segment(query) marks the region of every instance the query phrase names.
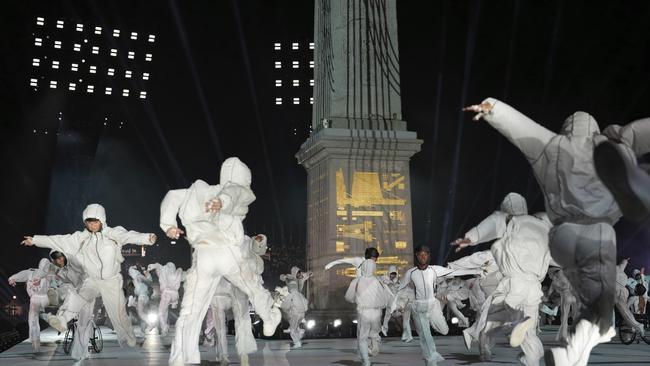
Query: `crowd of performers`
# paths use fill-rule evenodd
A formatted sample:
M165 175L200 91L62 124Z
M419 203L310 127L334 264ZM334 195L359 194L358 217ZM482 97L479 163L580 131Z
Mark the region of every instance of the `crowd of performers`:
M593 347L614 337L614 307L621 314L622 320L642 334L645 330L632 314L645 312L649 276L641 268L629 279L624 272L628 260L616 264L616 238L613 226L623 215L635 221L647 217L650 209L650 180L645 159L650 151L650 119L637 120L625 126L612 125L601 132L592 115L578 111L566 119L559 134L550 131L503 102L488 97L483 103L465 108L494 127L523 153L530 164L545 199L545 212L529 214L525 198L515 192L506 195L499 208L451 244L463 257L444 266L430 265L429 247L420 245L416 250L416 266L401 274L393 267L380 277L377 273L378 249L368 247L364 257L338 259L325 268L351 263L357 271L344 297L356 305L358 352L364 366L379 355L380 333L386 335L391 317L402 318L402 342L412 342L413 336L410 325L413 320L426 366L435 365L443 358L432 337L431 328L442 335L450 330L443 311L446 306L459 322L467 349L477 344L482 360L490 360L495 339L506 336L510 347L521 347L520 363L537 366L543 357L548 365L586 365ZM173 241L184 236L192 247L192 265L186 272L171 263L129 267L128 273L134 288L127 302L139 319L143 334L158 328L161 335L169 334L169 307L175 308L180 300L180 312L175 324L169 364L201 363L199 348L200 338L216 347L218 363L228 363L226 314L231 310L235 322L236 348L242 365L248 364L248 355L257 349L249 312L253 309L263 323L263 335L272 336L284 316L294 348L301 348L304 331L301 326L309 307L302 289L312 273L295 267L279 279L287 284L272 293L264 287L262 256L267 252L267 238L260 234L251 237L244 235L243 221L255 196L251 189L251 171L237 158L227 158L222 165L219 185L210 185L200 179L187 188L169 191L160 205L160 228ZM61 303L56 314L41 314L53 328L63 332L74 319L79 330L71 351L76 361L87 358L94 304L100 298L120 345L137 346L123 286L121 246L129 244L153 245L157 236L109 226L103 206L91 203L82 213L84 229L68 235L26 236L21 244L51 249L50 257L41 260L37 269L23 271L9 278L10 284L25 282L30 296L29 323L33 349L39 351L39 315L48 304ZM560 346L545 349L538 336L540 317L555 316L558 306L561 315ZM155 322L148 315L155 272L158 282L158 313ZM490 250L472 253L464 248L492 241ZM467 302L476 315L473 324L461 311ZM541 287L547 276L552 280L550 287ZM180 284L184 282L182 300L179 295Z

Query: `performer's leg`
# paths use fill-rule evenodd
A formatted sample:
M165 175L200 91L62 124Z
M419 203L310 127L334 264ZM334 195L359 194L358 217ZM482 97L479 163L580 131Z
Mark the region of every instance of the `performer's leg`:
M184 287L184 295L182 300L180 314L176 324L175 337L171 347L170 364L200 363L199 338L202 323L219 281L221 264L230 264L228 257L224 257L224 251L215 245L209 244L201 244L194 246L192 267L188 270Z
M113 328L117 335L118 340L121 344L125 341L130 347L134 347L136 343L135 337L131 323L126 311L126 302L122 288L123 281L121 275L119 275L109 280L101 280L96 283L98 292L100 292L106 312L111 321Z
M550 235L550 247L552 256L561 266L567 270L567 276L577 295L580 308L578 319L574 319L576 326L575 331L570 333L566 347L552 349L545 356L547 364L554 362L559 365L566 363L580 365L587 363L591 349L604 340L611 338L609 335L613 325L613 311L614 305L616 268L615 264L616 254L616 238L612 226L604 223L588 225L582 225L566 223L552 229Z

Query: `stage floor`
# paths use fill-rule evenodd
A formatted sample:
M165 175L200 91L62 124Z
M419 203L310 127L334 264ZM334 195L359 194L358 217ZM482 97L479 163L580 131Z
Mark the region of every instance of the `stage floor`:
M305 339L302 349L294 350L290 349L288 340L258 340L258 351L250 356L250 364L254 366L260 365L271 366L303 365L314 366L332 365L355 366L360 364L356 355L356 339ZM167 365L171 339L165 339L155 335L139 338L139 346L135 348L120 348L114 335L110 329L103 327L104 341L104 350L98 354L92 354L91 359L84 361L82 365L139 365L155 366ZM43 331L42 338L41 352L34 355L30 341L23 342L0 354L0 365L12 366L35 365L69 365L74 362L62 352L61 337L49 328ZM516 357L520 350L507 347L504 339L499 339L494 350L494 360L482 364L479 360L477 347L467 352L460 336L434 337L439 351L446 359L438 365L499 364L517 364ZM642 342L638 344L622 345L616 335L612 342L596 347L590 359L590 364L599 365L650 365L650 346ZM412 343L404 344L397 338L385 338L381 346L380 355L373 360L373 365L390 366L424 365L417 337ZM216 354L213 348L201 346L202 365L218 365L215 361ZM541 336L546 348L555 344L554 338L557 327L545 327ZM229 345L231 356L231 365L239 365L234 346L234 336L229 336Z

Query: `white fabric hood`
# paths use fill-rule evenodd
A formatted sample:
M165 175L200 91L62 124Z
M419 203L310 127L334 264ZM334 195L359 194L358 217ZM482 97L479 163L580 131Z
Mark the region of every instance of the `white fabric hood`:
M600 133L599 127L595 119L589 113L578 111L569 116L564 122L561 130L561 134L569 136L586 137L592 137L595 135Z
M84 221L90 218L97 219L105 226L107 226L106 218L106 214L105 210L103 206L99 204L94 203L87 206L83 212L82 216Z
M360 265L359 270L361 277L371 277L375 275L376 268L376 264L374 260L370 259L367 259Z
M514 216L521 215L525 215L528 213L526 201L524 197L517 193L512 193L512 192L507 195L502 202L499 210L508 214Z
M220 177L220 184L224 185L229 182L231 182L246 187L250 187L252 178L250 169L239 159L236 157L232 157L225 160L221 166Z

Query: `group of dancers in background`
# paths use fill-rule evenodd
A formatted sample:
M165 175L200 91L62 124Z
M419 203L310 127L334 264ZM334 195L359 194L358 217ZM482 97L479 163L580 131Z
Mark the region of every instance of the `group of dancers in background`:
M626 260L617 266L615 224L622 216L638 221L648 216L650 209L650 179L646 160L650 151L650 119L642 119L623 126L611 125L601 132L592 115L578 111L566 119L559 133L554 133L503 102L490 98L464 109L476 113L474 120L484 119L525 154L545 198L545 212L529 213L524 197L514 192L506 195L499 208L452 243L456 250L492 241L490 250L473 253L443 266L430 265L429 247L420 245L415 251L417 264L402 275L393 267L380 277L377 273L378 248L368 247L363 258L346 258L330 263L326 268L347 262L357 268L344 299L356 305L358 352L364 366L379 354L380 332L386 333L391 316L402 315L403 341L411 342L410 318L414 323L426 365L431 366L444 359L436 347L430 329L445 335L449 329L442 310L446 306L457 317L467 349L477 342L482 360L490 360L495 337L505 335L511 347L521 347L520 363L537 366L544 357L547 365L586 365L592 349L615 335L613 313L616 306L624 321L641 333L645 331L630 312L646 307L648 279L642 268L631 281L625 274ZM172 264L150 264L147 268L129 267L128 274L135 285L132 301L145 332L153 328L146 316L153 271L159 280L160 296L157 325L162 335L169 333L168 308L178 303L180 283L185 284L171 349L169 364L200 363L199 341L205 319L207 335L213 331L219 362L228 363L225 312L231 308L235 322L236 349L243 365L248 364L248 354L257 351L249 314L251 306L263 322L263 334L273 335L284 314L294 347L299 348L305 331L299 327L309 307L302 288L312 274L295 267L281 278L287 286L272 293L264 287L262 276L267 242L265 235L245 236L243 222L255 197L251 189L251 171L235 157L226 159L221 166L219 185L210 185L200 179L187 188L169 191L160 205L160 227L169 239L185 236L192 247L192 265L186 272ZM63 332L74 318L79 330L71 355L78 360L87 359L90 327L95 299L99 296L120 344L137 345L123 289L121 246L128 244L151 245L158 239L154 233L140 233L108 225L103 206L91 203L82 213L84 229L68 235L26 236L21 244L51 249L50 259L42 259L37 269L20 272L10 278L10 283L25 282L31 298L29 315L30 337L36 351L39 346L38 313L56 297L61 303L57 313L44 316L52 327ZM541 284L548 275L553 281L552 289L561 295L561 345L545 350L538 336L539 315L545 296ZM461 311L466 299L477 315L473 325ZM569 313L574 321L568 326Z

